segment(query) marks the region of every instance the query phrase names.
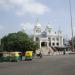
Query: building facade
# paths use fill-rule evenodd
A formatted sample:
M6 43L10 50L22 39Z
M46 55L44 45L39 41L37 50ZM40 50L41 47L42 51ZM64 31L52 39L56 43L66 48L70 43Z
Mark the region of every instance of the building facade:
M63 41L63 36L61 32L62 31L54 32L50 26L51 25L47 25L44 30L43 32L41 25L42 24L37 23L34 27L34 41L38 42L40 46L40 48L45 47L43 46L48 47L63 47L64 46Z

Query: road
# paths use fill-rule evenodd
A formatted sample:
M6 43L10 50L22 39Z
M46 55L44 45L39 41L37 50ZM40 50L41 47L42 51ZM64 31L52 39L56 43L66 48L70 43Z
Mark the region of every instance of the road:
M75 75L75 55L63 55L65 56L61 55L59 56L45 56L41 59L37 58L33 59L33 61L29 61L15 62L8 62L0 63L0 75Z

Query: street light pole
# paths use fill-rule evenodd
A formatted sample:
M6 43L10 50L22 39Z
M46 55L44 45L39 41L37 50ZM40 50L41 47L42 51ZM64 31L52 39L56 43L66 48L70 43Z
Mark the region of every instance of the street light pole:
M72 40L72 51L74 51L74 47L73 36L73 29L72 18L72 12L71 5L71 1L69 0L70 12L70 16L71 24L71 28Z

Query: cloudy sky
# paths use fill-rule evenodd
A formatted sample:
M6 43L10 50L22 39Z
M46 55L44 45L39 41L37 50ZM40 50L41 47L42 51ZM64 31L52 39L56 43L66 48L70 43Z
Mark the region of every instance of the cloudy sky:
M0 0L0 37L4 37L3 36L8 34L9 33L20 31L23 28L21 27L25 27L27 31L27 33L31 34L32 32L33 26L35 25L37 17L39 19L39 23L41 24L43 28L48 24L50 24L50 25L53 29L54 31L58 31L59 27L60 29L63 33L66 38L70 38L71 36L71 31L70 20L69 5L69 0ZM72 7L73 23L73 27L75 33L75 20L74 22L75 18L75 0L71 0Z

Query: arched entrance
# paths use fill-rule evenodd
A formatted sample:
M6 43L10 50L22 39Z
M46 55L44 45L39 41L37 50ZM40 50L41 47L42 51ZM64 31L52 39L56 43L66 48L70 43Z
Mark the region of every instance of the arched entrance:
M47 42L41 42L41 46L44 47L42 46L47 46Z

